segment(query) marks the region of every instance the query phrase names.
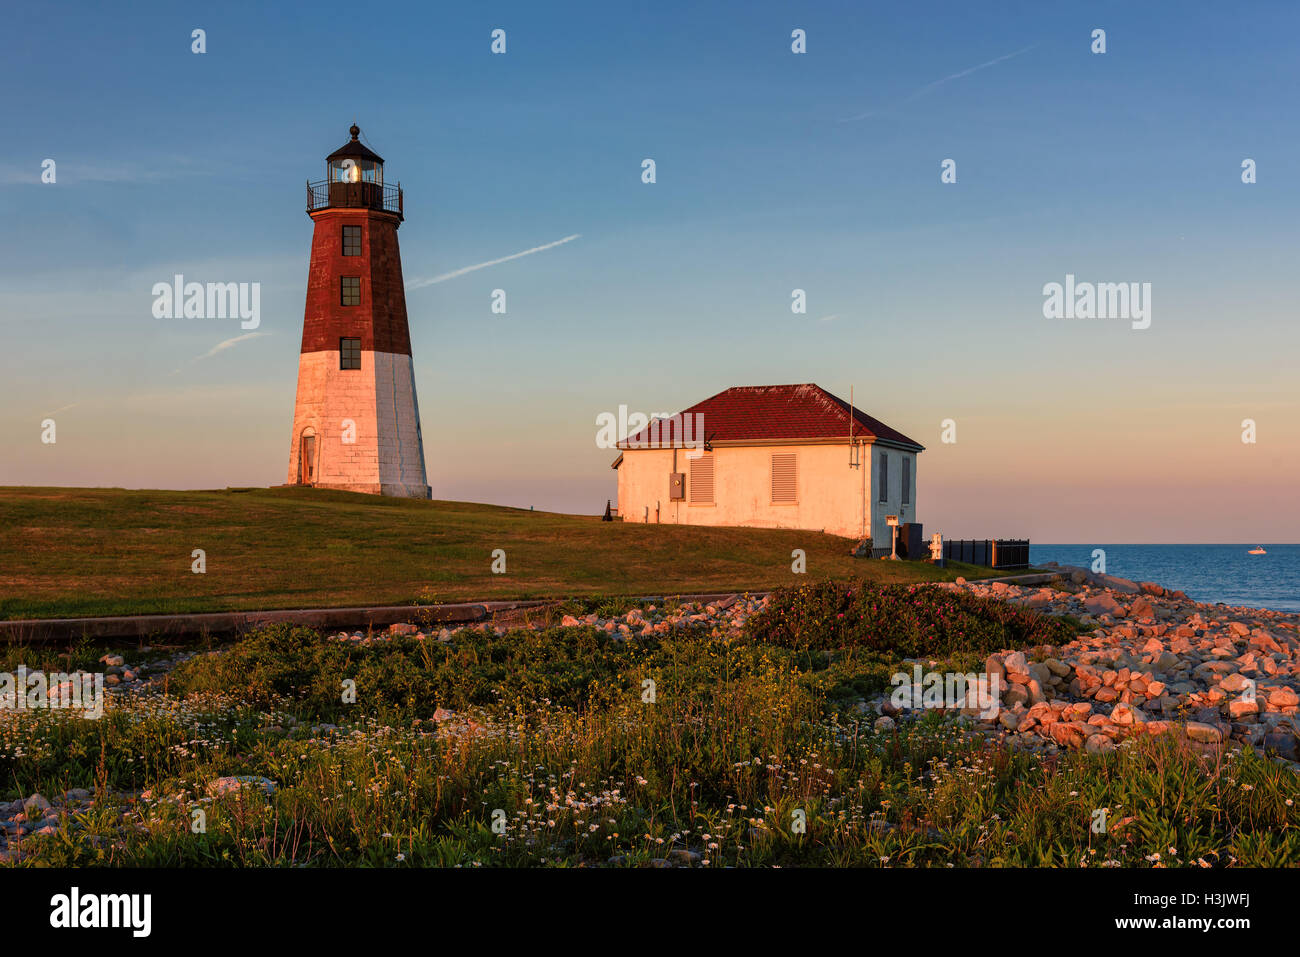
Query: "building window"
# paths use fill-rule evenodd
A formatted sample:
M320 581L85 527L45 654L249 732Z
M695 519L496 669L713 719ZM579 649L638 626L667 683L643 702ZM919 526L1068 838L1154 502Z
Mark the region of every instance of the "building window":
M714 456L706 454L691 461L688 492L690 504L714 504Z
M340 370L359 370L361 366L361 338L340 338Z
M360 277L353 277L345 276L341 278L341 305L346 306L356 306L360 304Z
M878 502L883 503L888 502L888 454L881 451L879 461L879 468L878 483L879 487Z
M905 505L911 504L911 460L905 456L902 460L902 504Z
M771 457L771 504L797 504L797 453L774 453Z
M342 226L342 254L345 256L361 256L361 226Z

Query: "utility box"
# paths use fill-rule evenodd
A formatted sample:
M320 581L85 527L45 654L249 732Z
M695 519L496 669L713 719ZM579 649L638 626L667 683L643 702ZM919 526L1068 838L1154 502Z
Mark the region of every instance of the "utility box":
M685 473L670 473L669 499L673 501L681 501L685 499Z
M897 532L897 553L900 558L914 560L923 560L929 557L929 551L923 540L923 527L921 523L900 523Z

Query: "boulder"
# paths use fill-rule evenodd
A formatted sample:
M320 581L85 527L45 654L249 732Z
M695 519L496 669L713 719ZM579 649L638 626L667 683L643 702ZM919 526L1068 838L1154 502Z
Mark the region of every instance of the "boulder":
M1100 753L1108 753L1115 750L1115 744L1109 736L1099 733L1089 735L1085 742L1085 750L1089 753L1099 754Z
M1007 675L1019 674L1027 677L1030 674L1028 665L1024 653L1019 650L1008 655L1004 658L1002 663Z
M1110 594L1103 592L1088 597L1084 602L1084 608L1090 614L1097 616L1104 614L1109 614L1113 616L1118 616L1122 614L1121 607Z
M1217 726L1206 723L1191 721L1186 724L1185 729L1188 738L1199 743L1212 744L1222 743L1223 735Z
M268 797L276 791L276 783L267 778L253 775L225 776L208 783L207 792L210 796L219 797L232 792L239 792L246 788L252 787L260 789Z

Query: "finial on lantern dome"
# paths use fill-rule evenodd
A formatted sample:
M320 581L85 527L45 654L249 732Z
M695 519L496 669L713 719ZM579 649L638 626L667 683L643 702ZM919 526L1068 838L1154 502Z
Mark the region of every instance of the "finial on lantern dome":
M350 132L352 141L357 141L360 131L359 127L354 123L350 128L349 132Z

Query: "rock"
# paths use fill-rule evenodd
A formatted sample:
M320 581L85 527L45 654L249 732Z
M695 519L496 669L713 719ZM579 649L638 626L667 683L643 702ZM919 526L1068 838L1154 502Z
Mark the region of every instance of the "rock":
M1084 742L1082 732L1074 726L1074 722L1056 722L1051 725L1050 735L1060 746L1076 748L1082 746Z
M1219 686L1223 691L1232 692L1238 692L1252 686L1252 682L1240 674L1234 673L1226 676L1222 681Z
M395 636L410 636L418 633L419 629L417 626L411 623L393 623L387 630L388 634Z
M26 815L28 819L35 819L44 816L44 812L51 808L51 804L44 796L37 792L22 801L22 812Z
M669 861L685 865L690 865L698 863L701 859L701 855L694 851L679 848L669 852L668 857Z
M1025 705L1030 704L1030 697L1029 693L1023 685L1017 684L1010 684L1001 692L1001 699L1003 707L1013 707L1018 704Z
M1035 679L1031 678L1026 686L1029 694L1029 698L1030 702L1035 704L1046 701L1046 696L1040 683Z
M1237 699L1229 702L1229 713L1233 720L1255 715L1259 713L1259 706L1256 700Z
M125 662L123 656L119 655L106 654L98 660L109 668L123 666Z
M1089 736L1085 742L1085 750L1089 753L1097 754L1102 753L1108 753L1115 750L1115 744L1108 735L1097 733Z
M1106 574L1098 574L1094 577L1098 583L1109 590L1129 594L1138 594L1142 592L1138 584L1130 580Z
M1014 712L1005 709L1001 709L998 715L998 721L1006 730L1012 733L1017 732L1021 723L1021 716Z
M267 778L253 775L237 775L223 777L208 783L206 790L208 794L214 797L220 797L229 793L238 792L247 787L258 787L268 796L274 793L276 789L276 783Z
M1052 674L1063 678L1067 677L1071 674L1072 668L1068 665L1053 657L1050 657L1044 660L1043 664Z
M891 717L883 715L875 720L873 727L877 732L886 732L894 730L895 726L895 722Z
M1137 723L1140 712L1126 704L1121 703L1115 705L1110 714L1111 721L1117 725L1126 726Z
M1288 708L1300 706L1300 697L1295 690L1288 687L1280 687L1271 691L1268 696L1268 701L1271 706L1278 708Z
M1107 593L1103 592L1088 597L1084 603L1085 610L1095 616L1106 614L1118 617L1121 613L1121 609L1118 603Z
M1148 596L1143 595L1134 600L1130 605L1128 611L1129 617L1135 619L1150 618L1154 617L1155 611L1154 605Z
M1181 663L1181 659L1176 655L1171 652L1167 651L1161 654L1153 664L1154 670L1162 672L1168 672L1176 670Z
M1029 675L1029 670L1026 658L1023 652L1017 651L1006 656L1002 663L1007 675L1017 674L1027 676Z
M1208 744L1217 744L1222 742L1224 736L1217 726L1200 722L1193 721L1186 723L1185 730L1187 735L1191 740Z
M1001 658L996 655L990 655L986 660L984 666L984 673L993 676L995 675L1002 679L1006 673Z
M570 627L582 625L584 623L577 618L571 615L564 615L560 623L562 627Z
M1297 760L1297 747L1296 738L1290 734L1277 733L1279 734L1268 734L1264 737L1262 745L1266 750L1270 750L1289 760Z

